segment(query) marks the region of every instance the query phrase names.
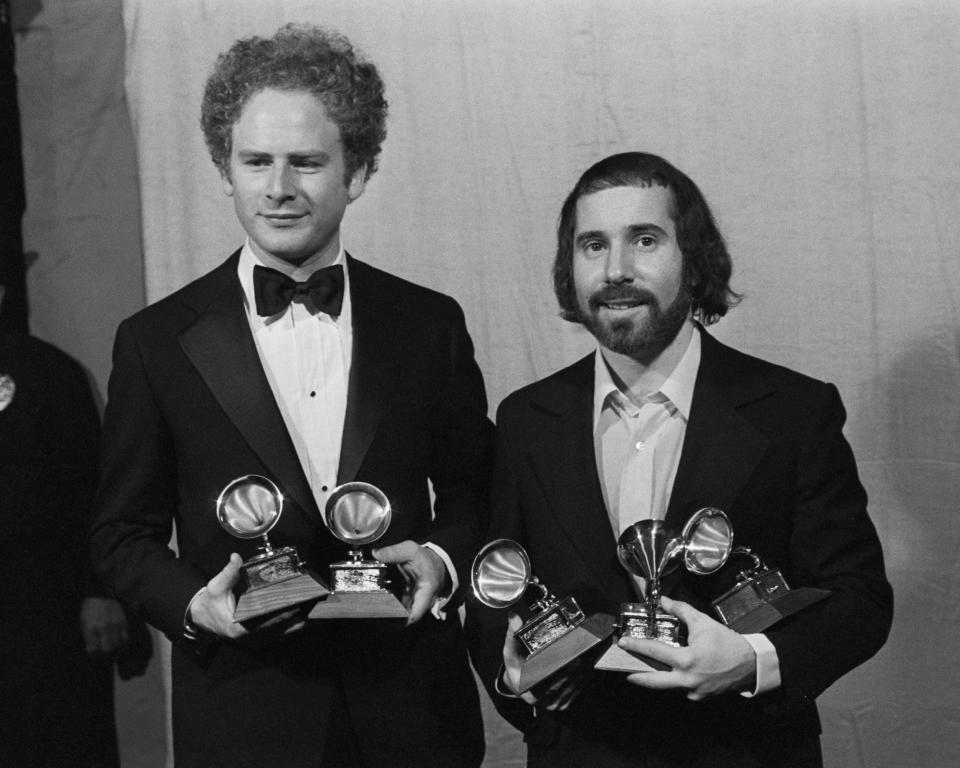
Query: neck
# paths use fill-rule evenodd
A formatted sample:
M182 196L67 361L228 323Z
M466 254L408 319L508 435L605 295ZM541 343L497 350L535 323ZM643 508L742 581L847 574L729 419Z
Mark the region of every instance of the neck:
M631 355L627 355L615 352L607 348L602 348L602 353L609 367L630 392L638 398L642 398L658 390L676 367L686 351L695 330L693 320L687 320L682 326L674 338L663 348L654 352L643 352Z
M286 273L302 273L303 271L312 272L335 263L340 252L341 248L339 233L337 231L321 249L309 255L295 258L283 258L263 252L256 243L250 240L251 247L259 260L264 266L274 268Z

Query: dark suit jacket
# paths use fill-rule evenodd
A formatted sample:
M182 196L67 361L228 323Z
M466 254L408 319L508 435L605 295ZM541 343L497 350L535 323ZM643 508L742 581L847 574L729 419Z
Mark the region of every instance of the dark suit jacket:
M493 694L502 712L527 732L528 742L547 748L553 740L595 739L615 751L662 755L674 762L696 754L724 755L723 764L736 764L736 753L752 750L760 765L777 765L777 750L820 733L814 698L839 677L874 654L884 642L892 619L892 594L884 574L881 546L866 511L866 496L857 476L854 458L841 430L846 415L835 387L731 350L702 331L702 355L688 426L666 519L679 529L694 511L707 505L723 508L731 518L737 544L751 547L772 567L781 568L790 586L810 585L834 590L830 598L766 632L777 650L782 678L780 690L749 699L733 695L693 704L674 694L644 692L613 673L594 673L586 691L569 711L556 716L544 712L534 720L529 707ZM508 397L499 408L491 538L512 537L527 547L535 574L557 595L574 594L586 611L618 612L620 602L636 599L624 570L619 564L596 469L592 425L593 355ZM474 657L486 685L492 684L501 662L504 617L492 611L471 605L470 618ZM711 614L710 601L731 587L744 561L737 560L710 577L679 573L665 584L665 592Z
M483 754L482 725L455 608L442 623L429 616L408 630L397 620L315 621L292 638L259 646L218 642L208 654L198 654L182 640L184 613L190 599L237 551L247 559L257 543L234 540L218 524L213 506L221 488L238 476L250 473L268 475L286 494L282 517L270 535L273 546L295 546L311 567L321 570L346 555L346 546L327 533L264 373L244 313L235 253L219 268L124 322L118 329L104 425L104 465L93 544L95 561L109 585L173 641L173 734L178 765L315 765L322 751L331 698L338 686L370 765L478 765ZM350 259L354 344L338 483L359 480L375 484L392 500L393 521L381 544L411 539L439 544L462 572L476 548L492 437L482 380L459 306L451 299ZM179 558L167 547L175 523ZM428 478L437 497L431 510Z

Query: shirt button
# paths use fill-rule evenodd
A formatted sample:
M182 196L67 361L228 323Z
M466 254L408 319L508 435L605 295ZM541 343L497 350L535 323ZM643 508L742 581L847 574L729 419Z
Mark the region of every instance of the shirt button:
M641 451L645 448L646 441L642 440L636 442L635 446L637 451Z
M309 394L311 398L316 396L316 391L311 391Z

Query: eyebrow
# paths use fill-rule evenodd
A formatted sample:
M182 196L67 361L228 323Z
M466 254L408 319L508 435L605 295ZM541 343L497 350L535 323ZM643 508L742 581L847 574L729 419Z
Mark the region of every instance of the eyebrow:
M294 151L285 156L292 161L313 160L324 162L330 161L330 154L322 150ZM242 159L265 158L273 157L273 153L252 149L239 149L236 154Z
M594 240L606 241L606 235L602 231L596 230L590 230L579 233L574 240L576 246L581 247L588 242Z
M627 233L630 235L636 235L648 233L653 233L666 236L667 232L663 228L656 224L652 223L641 223L639 224L630 225L627 229Z
M633 237L642 234L652 233L664 236L668 233L657 224L651 223L640 223L630 225L625 229L628 236ZM592 240L607 241L607 234L599 230L589 230L579 233L575 238L575 245L581 247L586 243Z

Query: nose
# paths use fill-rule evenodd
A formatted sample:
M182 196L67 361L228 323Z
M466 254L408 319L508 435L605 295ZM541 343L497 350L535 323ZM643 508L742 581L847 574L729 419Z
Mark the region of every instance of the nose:
M620 283L628 281L632 279L632 266L631 255L628 248L619 243L615 242L610 244L607 252L605 266L605 281L608 283Z
M296 192L292 177L292 169L285 163L278 163L272 166L267 183L266 192L266 197L274 203L280 203L295 196Z

